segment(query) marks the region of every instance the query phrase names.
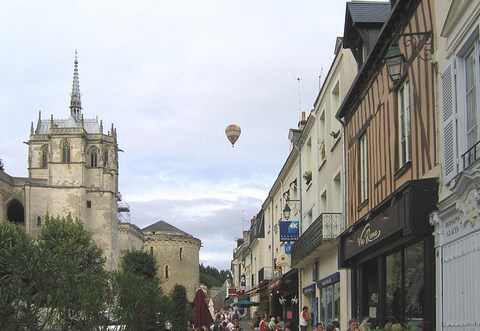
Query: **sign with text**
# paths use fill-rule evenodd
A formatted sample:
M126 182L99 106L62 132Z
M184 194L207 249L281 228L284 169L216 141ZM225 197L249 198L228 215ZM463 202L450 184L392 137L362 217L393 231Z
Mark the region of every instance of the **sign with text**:
M279 222L280 228L280 241L285 242L291 241L295 241L299 239L299 221L281 221Z

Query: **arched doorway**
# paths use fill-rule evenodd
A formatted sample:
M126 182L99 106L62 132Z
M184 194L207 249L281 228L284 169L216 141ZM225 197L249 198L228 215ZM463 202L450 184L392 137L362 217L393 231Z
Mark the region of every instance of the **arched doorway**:
M21 202L16 199L12 199L8 204L7 209L7 219L11 222L18 225L23 225L25 224L24 213L24 208Z

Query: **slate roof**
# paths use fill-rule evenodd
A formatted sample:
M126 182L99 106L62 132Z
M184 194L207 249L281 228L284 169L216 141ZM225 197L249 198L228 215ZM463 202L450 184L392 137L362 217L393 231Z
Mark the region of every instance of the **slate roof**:
M172 234L191 237L191 235L185 232L166 222L162 220L159 221L142 229L142 232L152 232L159 233Z
M389 2L375 2L357 1L352 2L347 2L347 10L350 14L353 22L353 24L360 23L374 23L385 22L389 15L391 10L391 6Z
M71 115L68 119L55 119L53 120L55 128L77 128L81 127L81 122L74 119ZM100 126L97 118L93 119L84 119L84 123L83 125L86 132L90 134L101 133ZM40 120L37 125L36 134L48 134L51 124L51 119L45 120Z

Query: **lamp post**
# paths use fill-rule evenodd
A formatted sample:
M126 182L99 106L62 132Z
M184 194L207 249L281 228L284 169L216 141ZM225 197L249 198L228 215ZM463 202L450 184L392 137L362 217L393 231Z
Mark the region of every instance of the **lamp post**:
M291 216L292 208L291 210L290 204L292 204L295 212L296 214L299 211L297 205L298 204L300 203L300 200L294 200L286 199L285 202L285 206L282 212L283 213L283 217L287 220L289 220Z
M403 78L404 76L405 63L405 59L399 48L398 44L394 42L391 46L386 55L384 59L386 64L387 68L388 75L395 87Z

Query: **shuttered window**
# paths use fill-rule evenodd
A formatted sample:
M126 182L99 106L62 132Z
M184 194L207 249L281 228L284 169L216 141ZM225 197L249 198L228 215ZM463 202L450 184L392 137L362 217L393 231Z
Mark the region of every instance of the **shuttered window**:
M443 138L444 160L443 164L444 176L444 182L447 183L457 174L457 153L456 149L457 145L456 132L457 127L455 109L454 73L453 62L447 66L447 67L441 76L442 90L442 111L443 133Z

